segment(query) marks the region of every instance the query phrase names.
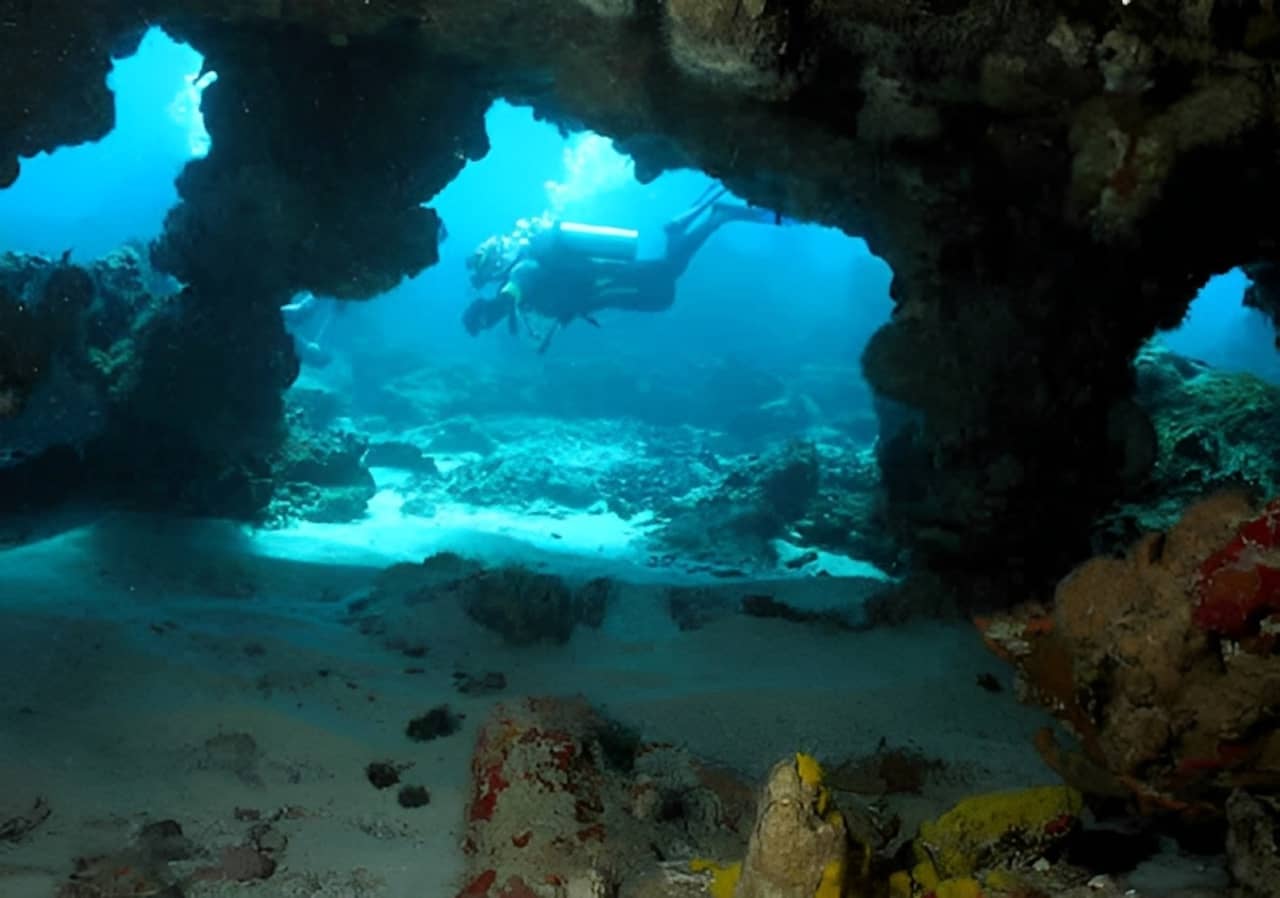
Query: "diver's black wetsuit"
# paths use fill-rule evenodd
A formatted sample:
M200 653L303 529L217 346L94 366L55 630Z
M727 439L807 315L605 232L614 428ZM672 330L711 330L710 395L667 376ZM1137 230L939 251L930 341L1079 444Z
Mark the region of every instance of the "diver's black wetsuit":
M552 330L541 340L544 351L556 329L580 318L595 324L593 315L605 309L651 312L665 311L674 303L676 284L700 248L719 227L731 221L762 221L767 213L750 207L717 203L725 190L710 191L692 208L665 226L666 247L663 255L654 259L624 260L593 257L569 252L534 253L518 262L509 270L496 298L474 301L464 314L464 323L473 335L507 318L513 331L518 317L530 312L552 320Z

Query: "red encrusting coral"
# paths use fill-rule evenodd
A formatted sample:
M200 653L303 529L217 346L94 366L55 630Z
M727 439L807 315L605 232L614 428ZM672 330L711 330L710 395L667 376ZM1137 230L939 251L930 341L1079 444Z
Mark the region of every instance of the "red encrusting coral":
M1242 525L1232 540L1202 563L1196 577L1193 622L1204 631L1232 639L1240 639L1257 634L1261 620L1280 610L1280 498L1268 503L1260 515Z
M492 869L488 869L479 874L470 881L459 894L456 898L487 898L490 889L496 880L497 876L496 871Z

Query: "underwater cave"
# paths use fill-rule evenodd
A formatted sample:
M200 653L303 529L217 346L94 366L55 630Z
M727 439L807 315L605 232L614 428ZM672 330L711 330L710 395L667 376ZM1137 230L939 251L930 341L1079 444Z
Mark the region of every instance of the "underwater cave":
M1271 896L1280 877L1280 497L1274 449L1280 414L1276 257L1276 16L1269 4L842 0L580 0L205 4L171 0L111 5L0 3L0 608L0 892L5 898L223 894L494 898L1017 898Z

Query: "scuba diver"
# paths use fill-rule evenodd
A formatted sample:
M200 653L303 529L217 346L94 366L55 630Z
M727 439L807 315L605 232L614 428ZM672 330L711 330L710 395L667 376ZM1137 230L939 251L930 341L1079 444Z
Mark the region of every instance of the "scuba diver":
M641 259L637 257L639 234L635 230L558 221L548 216L519 222L514 234L488 238L468 259L472 286L480 290L490 284L501 284L495 296L477 298L466 307L462 322L473 337L505 320L513 334L523 326L539 346L538 353L546 352L554 335L577 318L599 327L595 314L606 309L657 312L668 309L674 303L676 283L707 239L720 227L735 220L780 224L783 218L760 208L721 202L728 189L712 185L691 208L664 226L665 247L661 257ZM529 319L531 314L550 320L546 332L540 332Z

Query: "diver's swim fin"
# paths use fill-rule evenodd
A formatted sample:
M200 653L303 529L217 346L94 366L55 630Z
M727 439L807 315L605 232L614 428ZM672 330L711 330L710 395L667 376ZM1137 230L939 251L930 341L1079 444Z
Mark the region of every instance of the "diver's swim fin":
M718 202L714 205L713 213L727 222L738 221L774 225L795 224L796 220L785 217L779 212L755 206Z

